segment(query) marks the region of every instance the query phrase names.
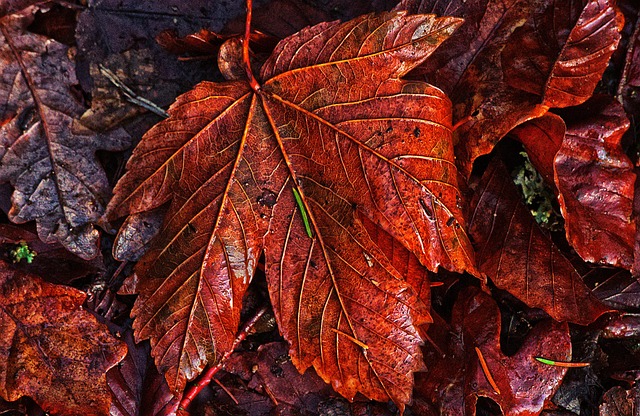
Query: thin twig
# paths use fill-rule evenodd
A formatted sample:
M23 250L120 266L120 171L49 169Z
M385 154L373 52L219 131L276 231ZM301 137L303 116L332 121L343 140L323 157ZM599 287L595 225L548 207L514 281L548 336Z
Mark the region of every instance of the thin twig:
M211 381L215 375L224 365L226 361L238 346L247 336L249 332L257 322L264 314L267 310L267 306L264 306L256 312L256 313L244 326L238 334L231 347L223 356L219 362L215 366L210 368L206 373L201 376L201 379L186 392L183 397L178 408L179 412L183 414L189 414L185 411L192 401Z
M247 8L247 12L245 26L245 32L243 42L242 51L243 57L243 61L250 86L257 93L261 88L253 74L251 67L249 49L250 37L251 29L252 7L252 0L246 0Z
M489 370L488 366L485 360L481 351L478 347L475 347L475 350L479 359L481 367L486 378L489 383L498 395L502 394L501 393Z
M124 94L127 100L133 104L144 108L164 118L168 118L169 114L160 107L151 101L143 97L139 96L130 88L121 81L112 71L100 64L99 67L101 73Z

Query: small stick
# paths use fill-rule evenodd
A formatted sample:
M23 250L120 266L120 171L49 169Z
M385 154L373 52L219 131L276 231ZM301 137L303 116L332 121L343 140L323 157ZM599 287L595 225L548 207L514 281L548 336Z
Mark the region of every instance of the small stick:
M252 0L246 0L247 10L245 25L245 31L242 50L243 56L243 61L245 65L245 69L248 79L250 85L252 89L257 93L261 88L253 74L251 67L249 49L250 37L251 29L252 7Z
M571 368L579 368L586 367L590 365L590 363L574 362L556 361L540 357L535 357L536 360L544 364L551 366Z
M257 322L264 314L267 310L267 306L264 306L256 312L256 313L244 326L238 334L231 347L223 356L219 362L214 367L210 367L205 374L202 375L198 383L192 386L189 390L183 397L178 408L179 412L185 414L187 408L195 397L208 385L218 371L223 367L225 362L238 346L247 336L249 332Z
M134 104L144 108L164 118L168 118L170 116L167 112L151 101L135 94L135 92L121 81L112 71L100 64L99 67L101 73L113 84L122 91L128 101Z
M444 282L434 281L432 282L430 282L430 287L439 287L444 285Z
M337 334L344 336L362 348L366 350L370 349L369 348L368 345L367 345L361 341L360 341L354 337L334 328L330 329Z
M216 378L214 376L213 381L220 387L221 387L224 392L233 400L236 405L240 405L238 401L232 393Z
M487 365L482 353L478 347L475 347L476 354L477 354L484 374L487 380L491 386L496 392L499 396L501 393L490 372Z

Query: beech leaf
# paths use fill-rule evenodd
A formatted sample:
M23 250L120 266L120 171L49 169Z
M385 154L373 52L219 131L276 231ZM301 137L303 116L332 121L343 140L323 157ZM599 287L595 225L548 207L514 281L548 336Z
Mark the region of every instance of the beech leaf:
M179 98L169 111L170 117L150 130L136 148L108 210L110 218L149 211L171 200L162 230L148 253L136 265L134 283L138 298L132 312L137 340L151 338L152 353L173 391L178 392L208 364L212 364L229 349L237 331L242 299L263 250L272 305L282 334L290 344L293 363L302 372L312 365L320 376L348 399L360 392L375 400L394 400L401 408L410 398L414 371L423 369L417 326L429 320L428 310L368 234L355 212L360 212L413 252L424 266L434 271L440 266L454 271L475 273L473 251L464 230L450 131L450 103L441 91L425 83L399 79L422 62L460 23L460 19L387 13L360 17L345 23L323 23L304 30L280 42L260 71L260 89L255 93L245 79L216 84L204 82ZM293 189L300 193L298 204Z
M0 339L0 397L12 401L24 396L29 396L48 412L67 415L108 415L111 400L105 377L107 370L123 359L127 351L126 346L111 335L105 325L98 323L94 316L81 308L86 295L82 292L72 288L50 284L33 275L13 270L9 264L0 261L0 333L4 335Z
M636 178L631 160L627 157L621 145L622 136L630 125L621 104L606 96L596 96L588 102L565 113L567 128L566 135L554 161L555 180L559 193L560 207L564 218L567 239L579 255L586 261L606 264L631 269L633 262L633 255L636 227L632 218L635 182Z
M0 182L10 182L14 189L9 217L13 222L20 223L36 220L39 237L46 242L58 241L75 254L85 259L91 259L99 253L96 245L99 234L93 225L101 218L111 191L107 178L95 155L97 150L119 151L124 149L131 143L128 134L121 129L107 133L98 133L89 129L77 121L85 110L73 94L73 87L77 84L74 65L68 56L68 47L53 40L24 31L33 18L28 8L23 15L7 16L0 21L0 78L0 119L5 121L0 126Z
M523 202L505 166L496 159L489 165L482 178L472 201L472 215L469 227L469 231L476 245L479 269L490 277L496 286L507 291L529 306L542 309L557 321L566 321L586 325L608 310L591 292L573 266L538 225Z
M498 141L516 126L530 119L543 115L549 107L561 107L578 104L588 99L606 67L609 58L617 46L620 37L619 33L623 20L609 0L568 1L490 0L456 0L443 2L438 0L404 0L396 7L414 12L465 17L462 27L414 73L420 78L427 80L445 91L454 103L453 123L459 125L455 133L457 164L463 174L469 177L475 158L490 152Z
M498 403L504 415L537 415L548 406L551 398L560 385L567 369L545 365L535 360L535 357L545 357L560 361L571 361L571 342L567 324L554 322L550 320L537 324L528 334L518 352L508 357L500 349L500 312L496 303L491 297L475 288L468 288L460 294L454 306L446 354L438 359L432 369L417 381L416 392L436 409L436 414L472 416L476 414L476 405L479 397L487 397ZM490 385L476 348L480 351L495 386Z

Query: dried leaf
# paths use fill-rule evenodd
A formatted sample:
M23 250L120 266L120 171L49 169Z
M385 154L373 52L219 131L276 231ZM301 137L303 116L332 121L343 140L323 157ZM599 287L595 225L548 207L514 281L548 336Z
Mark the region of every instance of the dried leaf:
M169 112L171 117L150 130L136 149L109 209L111 218L150 210L172 200L161 234L136 267L138 299L133 311L137 339L151 338L152 353L174 392L178 392L209 363L213 363L230 347L237 329L242 298L264 247L271 299L281 332L290 343L293 362L301 372L313 365L320 376L348 399L360 391L370 398L395 401L400 407L410 399L413 371L423 368L416 326L428 320L428 311L371 238L354 214L358 210L416 254L421 263L435 271L439 265L452 270L475 272L472 250L465 233L461 210L457 206L457 174L453 162L448 101L440 91L423 83L398 79L421 61L460 24L459 19L393 14L368 15L346 23L325 23L304 30L280 43L261 71L262 88L254 94L245 80L216 84L204 82L178 99ZM305 228L303 212L307 215L312 239ZM295 202L293 187L299 192L301 204Z
M444 90L453 102L453 122L459 125L455 133L457 164L462 173L468 176L477 157L489 153L498 141L517 125L544 114L549 106L573 105L588 99L619 40L619 31L622 20L608 0L572 1L558 2L547 0L534 2L526 0L457 0L446 2L435 0L403 0L397 8L415 12L464 17L465 22L452 38L422 65L416 74ZM569 93L579 94L572 102L566 98ZM583 49L592 46L599 49ZM557 20L563 24L554 25Z
M91 275L104 275L104 268L103 259L101 255L89 261L79 258L68 251L58 243L48 244L44 243L38 238L37 234L16 226L0 224L0 256L9 263L16 259L10 258L10 252L22 242L26 243L31 251L38 253L30 264L24 261L17 262L14 266L22 271L44 277L49 282L59 284L68 284L78 279Z
M0 21L0 29L3 40L0 44L0 72L3 81L0 86L0 120L7 120L0 127L0 182L10 182L14 188L9 218L18 224L36 219L40 238L47 243L58 241L75 254L85 259L91 259L99 253L96 245L99 234L94 225L101 217L111 190L106 177L95 155L96 150L119 151L129 146L129 136L122 130L101 134L90 130L77 121L85 110L73 95L73 88L76 82L74 65L68 57L68 48L60 43L24 31L31 19L28 9L24 15L13 15Z
M596 268L582 277L588 285L590 281L596 280L597 285L593 288L593 294L605 304L618 310L627 311L640 311L640 282L627 271L615 269L608 269Z
M150 349L148 343L135 344L132 331L127 331L123 336L128 348L128 353L121 363L107 372L106 379L108 386L113 398L110 411L110 416L161 416L175 414L179 404L179 398L174 397L171 393L164 377L158 373L150 356Z
M506 290L529 306L542 309L557 321L567 321L584 325L589 324L607 310L584 284L579 274L550 239L539 227L520 198L507 170L501 162L494 160L485 172L477 189L472 204L472 217L470 222L469 231L476 244L479 268L490 277L497 287Z
M556 183L559 193L560 206L564 218L567 238L570 244L585 261L601 263L631 269L633 262L633 254L635 235L635 224L632 218L634 191L636 176L633 170L633 165L621 147L622 136L630 125L621 105L610 97L598 96L581 106L564 113L567 126L567 133L554 161Z
M631 389L627 390L619 386L614 386L605 393L599 408L601 415L614 416L621 416L634 415L640 407L640 393L638 385Z
M565 361L571 359L571 344L567 325L547 320L537 325L530 331L518 352L511 356L504 355L500 348L500 312L495 302L491 297L475 288L470 288L462 292L454 306L448 351L427 374L417 381L416 391L437 410L437 414L472 416L476 414L476 404L479 397L487 397L498 403L504 415L538 415L544 409L559 386L566 372L567 368L548 366L536 361L534 357L545 357ZM481 365L476 348L480 350L488 370L500 393L491 386Z
M3 335L0 339L0 396L11 402L23 396L29 396L48 412L67 415L108 415L111 401L105 380L106 371L123 359L126 353L125 345L113 338L105 326L97 322L94 316L80 308L86 294L72 288L50 284L35 276L19 271L12 270L9 264L0 261L0 331Z

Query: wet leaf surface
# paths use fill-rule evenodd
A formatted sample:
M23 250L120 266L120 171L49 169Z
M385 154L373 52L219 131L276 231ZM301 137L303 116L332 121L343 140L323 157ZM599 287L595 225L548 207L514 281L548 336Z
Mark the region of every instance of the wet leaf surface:
M109 370L106 376L107 385L112 394L113 399L110 410L110 416L150 416L174 414L180 401L170 391L165 379L157 370L150 355L150 348L148 343L135 344L132 331L128 331L123 334L123 340L127 343L128 353L118 366Z
M417 381L416 396L431 403L434 414L463 415L475 415L479 397L489 398L497 403L505 415L537 415L548 406L551 398L559 386L566 372L567 368L548 366L536 361L534 357L545 357L560 361L571 360L571 343L567 325L547 320L537 325L530 331L520 349L512 356L503 355L500 346L500 312L494 300L488 295L472 287L462 292L454 306L448 344L444 355L437 360L434 367ZM495 385L491 385L481 365L476 348L480 351Z
M578 1L545 1L535 2L516 0L478 0L441 2L434 0L405 0L397 7L415 12L464 17L466 21L451 39L421 66L416 74L446 91L454 105L453 122L461 124L456 131L456 154L461 172L469 176L475 158L490 152L498 141L513 128L525 121L543 115L548 107L563 107L584 102L592 93L618 43L622 19L607 0Z
M39 237L46 242L59 242L75 254L86 259L94 258L98 253L96 245L99 234L94 226L102 215L111 190L105 174L95 155L97 150L119 151L130 145L129 136L121 129L106 133L96 133L77 121L85 110L71 92L77 82L73 63L68 57L68 48L52 40L24 31L33 18L27 10L24 15L13 15L0 21L0 29L3 40L0 44L0 73L3 81L0 85L0 119L6 120L0 127L0 182L10 182L14 189L9 217L13 222L20 223L37 220Z
M571 116L567 115L567 132L562 145L556 156L554 163L561 210L566 222L566 236L572 246L585 261L601 263L630 269L632 265L635 234L635 225L632 219L634 187L636 178L631 161L623 151L620 141L629 124L621 104L608 97L597 96L584 105L570 110ZM580 114L590 114L581 118Z
M542 309L557 321L567 321L584 325L591 323L608 309L590 292L573 266L537 224L521 200L517 190L502 162L493 161L485 172L472 201L473 214L470 221L470 234L474 239L480 270L488 275L496 286L507 291L529 306Z
M89 312L83 311L81 307L85 294L75 289L51 284L33 275L13 270L9 264L0 262L0 324L3 336L0 342L0 396L11 402L25 395L32 398L46 411L56 414L79 415L106 415L111 401L105 379L105 372L125 357L126 346L114 338L103 324L99 324Z
M136 150L111 205L111 217L146 211L172 199L160 237L137 267L139 297L133 311L137 339L151 338L156 362L174 391L178 391L220 353L228 349L237 327L242 296L252 276L259 253L265 246L267 279L280 330L290 343L293 361L301 372L312 365L321 376L347 398L359 391L372 398L406 403L411 395L412 371L422 368L416 326L429 320L425 307L368 236L354 215L357 208L416 254L421 262L434 271L440 265L453 270L474 270L472 255L456 200L456 173L452 163L448 103L439 92L426 84L400 81L399 77L423 60L457 25L459 20L389 14L363 17L344 24L322 24L281 42L260 72L263 85L256 95L243 80L220 84L202 83L172 106L169 119L150 130ZM385 65L364 82L357 73L384 61ZM328 88L316 82L320 74L340 80ZM341 162L333 169L322 168L335 158ZM348 89L361 91L357 97L349 97ZM296 203L294 189L301 195Z

